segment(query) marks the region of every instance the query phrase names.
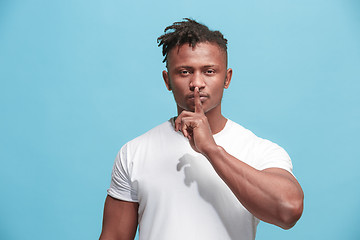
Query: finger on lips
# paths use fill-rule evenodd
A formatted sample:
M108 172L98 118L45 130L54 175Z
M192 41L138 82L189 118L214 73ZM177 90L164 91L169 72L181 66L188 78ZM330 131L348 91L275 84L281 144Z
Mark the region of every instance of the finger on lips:
M184 136L188 138L192 136L189 133L187 128L189 127L185 122L188 117L194 117L194 113L204 113L200 96L200 91L198 87L195 87L194 92L194 108L195 106L194 112L190 112L185 110L181 112L178 116L175 121L175 131L179 131L183 132Z
M196 113L200 113L202 110L202 105L200 97L200 92L198 87L195 87L194 95L194 99L195 111Z

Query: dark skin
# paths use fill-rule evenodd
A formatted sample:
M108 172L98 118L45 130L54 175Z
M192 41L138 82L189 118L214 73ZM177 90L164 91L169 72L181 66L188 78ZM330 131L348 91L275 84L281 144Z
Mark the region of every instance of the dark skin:
M109 196L107 196L105 203L103 221L103 225L102 232L100 236L100 240L134 240L138 223L138 203L134 202L130 202L118 200Z
M227 120L221 113L221 101L224 88L228 88L232 77L232 70L226 67L226 53L214 43L199 43L194 48L186 44L173 48L168 55L168 71L163 71L163 77L167 88L173 92L178 111L178 116L175 122L175 131L181 131L188 140L193 149L206 157L222 180L226 183L244 207L256 217L261 220L278 226L284 229L288 229L295 225L302 213L303 207L303 192L297 180L287 171L279 168L271 168L260 171L250 166L226 152L222 147L217 145L212 135L219 132L224 128ZM100 240L110 239L133 239L136 233L138 204L116 200L108 196L106 200L104 214L103 229Z

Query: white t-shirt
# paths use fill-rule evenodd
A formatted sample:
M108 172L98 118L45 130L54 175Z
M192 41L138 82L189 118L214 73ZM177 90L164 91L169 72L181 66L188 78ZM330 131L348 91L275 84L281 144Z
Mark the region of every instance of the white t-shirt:
M139 203L138 215L139 225L139 240L224 240L228 239L245 240L255 239L256 230L259 220L246 210L219 176L205 157L192 149L187 139L179 132L175 132L172 120L169 120L124 145L117 155L113 169L111 182L108 194L117 199ZM259 170L272 167L282 168L290 172L292 171L291 161L287 153L280 147L274 143L256 136L250 131L233 122L228 120L223 130L214 135L215 142L221 146L231 155Z

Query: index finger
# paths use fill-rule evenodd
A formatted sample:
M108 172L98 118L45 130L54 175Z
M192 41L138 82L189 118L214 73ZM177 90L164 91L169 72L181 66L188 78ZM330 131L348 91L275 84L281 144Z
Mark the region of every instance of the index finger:
M195 113L203 113L203 109L201 101L200 96L199 88L197 87L195 87L194 94L194 99L195 109Z

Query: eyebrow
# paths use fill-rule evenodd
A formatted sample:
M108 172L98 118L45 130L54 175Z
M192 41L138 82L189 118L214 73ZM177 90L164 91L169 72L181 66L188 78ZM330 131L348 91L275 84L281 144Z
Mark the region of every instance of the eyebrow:
M210 64L212 65L205 65L201 67L203 68L214 67L218 65L214 64ZM182 66L175 67L178 68L194 68L192 66L180 65Z
M175 68L194 68L190 66L181 65L183 66L178 66Z
M218 65L213 64L211 65L206 65L202 67L214 67Z

